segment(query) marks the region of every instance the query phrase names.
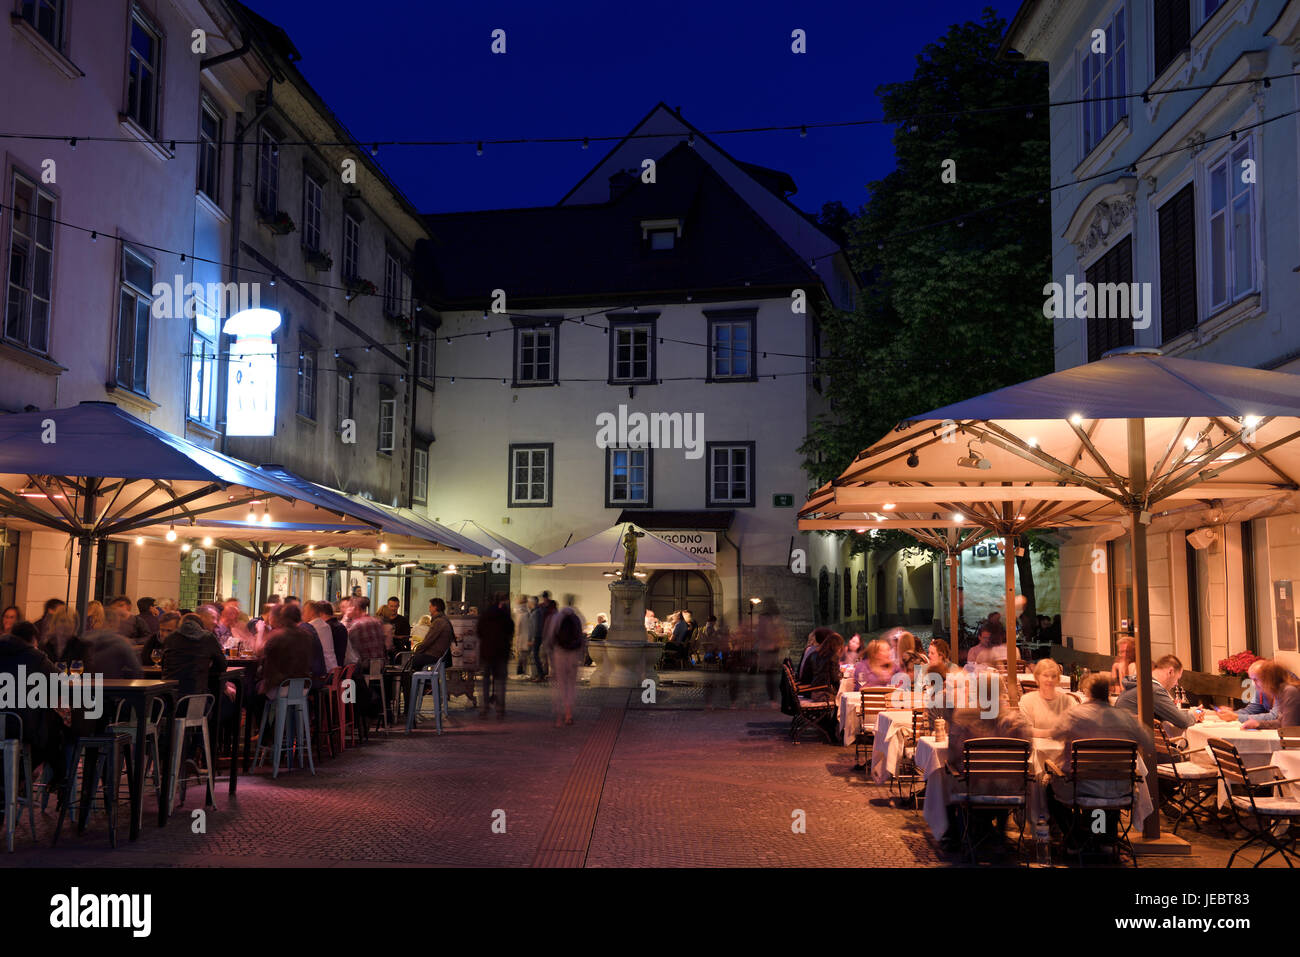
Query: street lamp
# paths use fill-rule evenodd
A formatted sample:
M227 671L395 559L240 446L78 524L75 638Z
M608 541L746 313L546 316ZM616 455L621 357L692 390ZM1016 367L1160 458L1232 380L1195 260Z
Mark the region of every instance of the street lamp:
M753 616L755 608L761 603L762 599L757 597L751 597L749 600L750 604L749 617L749 624L751 632L753 628Z

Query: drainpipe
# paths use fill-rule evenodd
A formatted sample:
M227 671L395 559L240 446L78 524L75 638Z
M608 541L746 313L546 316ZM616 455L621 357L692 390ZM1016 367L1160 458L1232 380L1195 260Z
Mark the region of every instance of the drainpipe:
M240 58L246 54L251 49L251 42L246 38L241 46L225 53L206 58L200 61L200 71L207 70L226 62Z
M740 545L731 540L725 528L722 532L723 539L732 546L736 553L737 589L738 614L737 627L744 621L744 602L742 554Z

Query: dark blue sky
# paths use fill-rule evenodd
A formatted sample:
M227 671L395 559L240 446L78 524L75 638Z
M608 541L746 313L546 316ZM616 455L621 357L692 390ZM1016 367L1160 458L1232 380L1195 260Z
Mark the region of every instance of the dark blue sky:
M880 117L875 87L911 77L917 53L952 23L977 18L988 5L1009 22L1020 0L934 0L809 3L768 0L661 0L649 3L421 0L385 4L352 0L246 0L253 9L285 28L303 55L301 70L358 139L462 139L623 134L661 99L702 130ZM487 147L479 158L472 147L394 147L380 151L379 162L418 207L428 212L554 204L610 147L524 144ZM735 158L789 171L800 188L793 201L811 211L836 198L855 209L865 198L864 185L893 168L892 128L883 125L822 131L727 135L717 139ZM491 32L498 27L507 31L507 54L490 54ZM790 34L796 27L807 31L808 53L792 54Z

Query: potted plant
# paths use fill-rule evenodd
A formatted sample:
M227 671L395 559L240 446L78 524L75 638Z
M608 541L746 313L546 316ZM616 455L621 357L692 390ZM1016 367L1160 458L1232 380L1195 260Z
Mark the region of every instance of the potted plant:
M403 334L408 337L413 333L413 324L409 316L402 314L396 314L390 316Z
M345 279L345 284L351 295L355 297L361 295L372 296L377 294L377 288L374 283L366 279L354 276Z
M307 248L305 252L305 256L307 263L319 272L327 272L331 270L333 265L333 260L331 255L326 251L318 249Z
M1250 651L1242 651L1219 661L1218 666L1221 675L1236 677L1243 677L1247 675L1250 665L1261 659Z
M277 235L286 235L293 232L296 227L294 222L286 211L280 210L273 213L264 210L259 212L259 221L261 225L265 226Z

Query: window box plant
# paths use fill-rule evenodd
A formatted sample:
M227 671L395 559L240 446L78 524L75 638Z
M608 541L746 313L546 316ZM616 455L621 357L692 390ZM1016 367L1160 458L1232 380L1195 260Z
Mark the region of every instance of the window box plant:
M1260 660L1258 656L1249 651L1242 651L1219 661L1218 665L1220 673L1227 676L1242 677L1247 675L1249 667L1255 661Z
M282 210L271 213L262 209L259 213L259 223L269 229L277 235L286 235L296 230L296 225L287 212Z
M318 249L307 248L305 251L305 258L307 263L318 272L327 272L331 270L333 265L333 259L330 253L326 251Z
M345 285L351 296L372 296L376 295L378 290L374 283L366 279L354 276L345 278Z

